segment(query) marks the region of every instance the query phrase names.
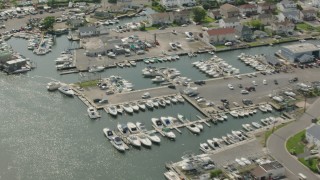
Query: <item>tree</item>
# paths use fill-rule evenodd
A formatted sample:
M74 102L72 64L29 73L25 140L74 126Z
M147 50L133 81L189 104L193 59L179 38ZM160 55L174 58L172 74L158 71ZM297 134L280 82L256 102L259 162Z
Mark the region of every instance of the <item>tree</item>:
M115 3L113 4L117 3L117 0L108 0L109 3Z
M42 23L43 28L46 29L52 29L55 22L55 17L53 16L48 16L46 17L45 17Z
M250 26L256 29L261 29L262 27L263 26L261 21L257 19L256 20L252 20L249 22Z
M195 22L200 22L204 20L207 14L206 10L202 9L204 8L198 7L196 7L192 9L193 14L193 18Z
M299 4L297 4L297 9L301 11L303 10L302 6Z
M210 5L207 3L205 3L202 5L203 9L207 10L210 9Z

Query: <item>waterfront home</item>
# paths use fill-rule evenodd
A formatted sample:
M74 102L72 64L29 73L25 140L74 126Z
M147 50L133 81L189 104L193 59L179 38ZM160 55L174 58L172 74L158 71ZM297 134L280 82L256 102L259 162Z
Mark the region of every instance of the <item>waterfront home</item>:
M20 59L17 59L6 61L4 65L3 66L4 71L8 73L12 73L17 70L21 69L21 68L26 66L27 65L27 61L28 60L24 59L18 58Z
M182 24L188 23L190 22L190 18L191 12L190 10L179 10L181 11L177 11L171 12L173 17L173 21L177 23Z
M230 4L222 4L224 5L220 6L220 14L224 16L225 18L238 17L240 14L240 12L238 8Z
M107 11L97 10L94 12L94 17L98 19L110 19L114 18L114 15L111 13Z
M240 21L238 17L231 17L233 18L228 18L220 19L219 22L219 27L222 28L227 28L231 27L233 28L240 25Z
M67 23L71 28L76 29L80 27L85 25L85 20L83 19L69 19L68 18Z
M283 21L289 20L293 22L294 23L298 23L302 21L300 11L296 9L294 10L290 10L282 12L281 12L277 15L278 19L280 22Z
M258 9L257 9L259 14L263 14L267 13L267 14L275 12L276 8L277 9L275 4L266 2L262 2L264 3L258 3Z
M294 1L290 0L283 0L277 4L277 8L281 11L285 11L289 9L296 9L297 7L297 5Z
M271 25L271 31L274 33L272 34L284 35L282 34L288 35L292 34L294 31L295 25L291 22L288 20L281 22L273 22Z
M79 27L78 29L80 37L86 37L99 35L99 32L95 26L89 26L85 27Z
M319 56L319 49L316 45L309 43L298 43L296 44L281 46L280 50L282 56L286 59L293 62L298 61L306 61L309 57L313 56L313 58L318 58ZM306 55L308 56L305 56Z
M312 124L312 125L306 128L306 132L305 135L307 142L311 145L315 145L319 152L320 148L320 125L318 124Z
M220 10L216 9L214 10L209 10L208 12L208 16L214 19L221 19L221 17Z
M182 6L194 6L196 4L196 0L161 0L161 2L160 2L164 7L171 8Z
M256 15L258 11L257 5L255 4L242 4L244 5L240 5L239 8L240 13L247 16Z
M246 41L249 42L253 40L253 32L248 26L244 25L240 25L235 27L236 34L240 40L241 39L242 41Z
M254 179L258 180L269 179L273 179L277 177L281 177L285 176L286 171L284 166L278 162L276 161L272 161L274 162L267 162L259 165L255 168L250 171L251 174L253 175Z
M219 28L217 29L213 29L209 30L204 33L204 39L208 42L212 44L224 44L225 42L234 41L236 40L235 35L235 29L233 28Z
M302 19L305 21L312 21L316 20L317 14L317 12L315 10L311 9L305 9L307 10L302 10L301 13Z
M270 25L274 20L274 18L272 14L258 14L260 15L253 16L252 19L254 20L258 20L264 25Z
M191 11L187 10L180 10L182 11L166 12L160 13L156 13L148 15L148 20L150 25L164 25L171 24L174 22L182 24L190 22L190 17Z

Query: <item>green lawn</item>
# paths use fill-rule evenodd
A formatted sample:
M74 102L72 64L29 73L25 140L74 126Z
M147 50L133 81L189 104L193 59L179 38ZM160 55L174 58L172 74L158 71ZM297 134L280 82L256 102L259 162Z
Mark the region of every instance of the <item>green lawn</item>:
M228 47L224 45L214 45L216 49L223 49Z
M318 158L311 158L307 160L306 160L303 158L299 158L299 161L307 167L312 171L316 173L318 172L318 170L317 165L320 161Z
M215 21L216 20L208 16L206 16L204 20L203 19L202 23L211 23Z
M305 146L302 141L305 137L305 130L304 130L300 132L288 139L288 141L286 143L286 147L289 152L294 152L296 154L300 154L304 152L304 148Z
M91 81L87 81L78 83L76 84L83 88L88 87L96 86L99 81L100 80L93 80Z
M145 31L153 30L157 30L159 28L155 27L151 26L152 27L148 27L144 28L147 30Z
M299 23L295 25L297 26L295 27L299 30L308 31L318 31L319 32L320 31L320 27L314 27L308 24L304 23Z

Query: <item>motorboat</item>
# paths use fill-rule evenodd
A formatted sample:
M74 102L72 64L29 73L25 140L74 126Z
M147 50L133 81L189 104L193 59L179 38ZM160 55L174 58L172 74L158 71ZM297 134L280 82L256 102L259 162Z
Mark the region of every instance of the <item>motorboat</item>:
M159 104L157 99L153 99L151 100L153 105L155 106L153 107L159 107Z
M108 55L106 56L113 58L117 55L116 54L112 52L110 52L106 54Z
M265 106L267 110L267 111L272 112L273 109L271 105L269 104L265 104Z
M177 115L178 119L179 120L183 123L191 122L187 119L187 118L180 114Z
M46 87L48 91L52 91L56 90L61 87L61 82L53 81L54 82L49 82Z
M110 114L114 116L117 116L118 112L116 106L112 105L108 107L107 106L107 110L109 113Z
M168 180L180 180L181 179L177 173L173 171L168 171L164 173L165 178Z
M239 117L239 115L237 111L234 110L229 112L231 116L232 115L234 117Z
M220 139L213 137L215 138L212 138L214 146L216 147L214 148L220 148L221 147L220 140Z
M136 66L136 62L134 61L129 61L129 62L132 66Z
M121 134L125 135L129 135L130 133L128 128L126 124L120 124L118 123L117 127Z
M245 139L244 135L239 131L231 131L233 135L239 139L240 141Z
M253 130L253 129L250 124L242 124L242 126L247 132L248 130L248 132Z
M58 88L59 91L64 94L68 96L73 96L74 95L74 91L68 86L62 86Z
M149 92L145 92L142 96L142 99L147 99L151 97L151 96Z
M267 117L266 119L262 119L260 120L263 125L268 126L269 124L269 119Z
M176 135L168 128L163 128L162 131L164 135L170 139L175 139L176 137Z
M259 104L259 108L258 106L259 110L261 110L263 112L267 112L268 111L266 107L266 106L261 104L260 106Z
M170 99L172 103L176 104L178 101L175 97L176 96L171 96Z
M170 98L166 97L163 98L167 105L170 105L171 103Z
M207 142L210 147L214 150L217 148L215 145L213 140L212 139L208 139Z
M226 134L229 141L230 142L233 144L239 141L238 139L237 139L232 135L228 133Z
M194 124L202 131L203 129L203 125L199 122Z
M141 147L141 145L140 138L135 135L132 134L128 136L127 139L130 143L132 145L136 147Z
M223 113L221 113L217 114L225 120L227 120L228 116Z
M103 131L106 137L110 140L111 140L115 137L115 133L111 130L108 128L104 128Z
M163 124L160 119L156 118L152 118L151 120L155 127L158 128L163 128Z
M146 137L148 136L144 134L140 134L139 136L138 134L138 137L142 145L149 147L151 147L152 143L148 137Z
M131 133L134 134L138 133L138 131L137 127L134 123L130 122L128 122L127 125L128 128Z
M113 146L118 150L122 152L124 152L126 148L126 146L119 136L116 136L112 138L111 141L110 141Z
M230 141L228 137L224 136L221 137L224 142L228 145L233 144L233 141Z
M154 107L154 105L151 100L147 100L146 103L146 107L149 109L153 109Z
M252 126L258 129L262 128L262 125L256 122L252 122Z
M138 101L137 104L141 110L145 110L146 108L146 103L143 101Z
M166 102L162 99L158 99L160 100L158 102L161 107L165 107L166 106Z
M101 117L99 113L96 108L92 107L89 107L87 110L87 112L90 118L93 119L100 118Z
M183 97L181 95L177 95L176 98L180 103L184 103L185 101Z
M214 116L213 118L219 121L220 122L224 122L224 118L223 118L220 116Z
M171 48L171 49L176 50L177 48L176 44L171 42L170 44L169 42L169 44Z
M133 112L133 108L127 103L126 103L122 105L122 108L128 113L132 114Z
M152 79L151 78L152 82L156 83L160 83L165 81L165 77L164 79L162 76L156 76L156 77Z
M136 103L132 102L131 101L130 105L134 112L135 110L136 112L139 111L139 107Z
M199 134L200 133L200 129L194 124L190 124L192 125L188 125L186 126L188 130L189 129L192 133L196 134Z
M140 132L146 132L147 130L144 123L138 122L136 122L136 126Z
M117 105L116 108L117 108L117 112L121 114L123 113L124 109L119 105Z
M106 68L103 66L91 66L88 71L88 72L92 72L90 73L95 72L100 72L104 70Z
M206 153L207 152L211 151L212 150L207 143L200 143L200 150L201 150Z
M166 117L162 117L160 118L163 125L168 126L172 125L172 120L171 122L170 118Z
M149 132L146 134L149 139L153 142L156 143L160 143L161 141L162 140L158 137L160 136L158 136L153 132Z

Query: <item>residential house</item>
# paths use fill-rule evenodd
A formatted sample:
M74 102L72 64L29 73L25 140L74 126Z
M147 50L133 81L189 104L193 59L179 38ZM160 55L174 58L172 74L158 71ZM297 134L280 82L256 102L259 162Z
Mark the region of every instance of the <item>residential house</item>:
M191 11L189 10L182 10L180 11L176 11L170 12L171 15L174 22L181 24L189 23L190 21L190 17Z
M285 175L285 171L286 171L283 165L276 161L273 161L273 162L261 164L252 170L251 169L251 173L254 177L254 179L258 180L273 179L277 177L281 177Z
M253 40L253 32L248 26L244 25L240 25L235 27L236 34L240 40L241 39L242 41L246 41L249 42Z
M296 9L297 7L297 5L294 1L290 0L282 0L281 2L277 4L277 8L281 11L285 11L291 9Z
M320 151L320 125L318 124L312 124L312 125L306 128L306 134L305 132L306 138L309 144L315 145Z
M84 25L85 25L85 21L82 19L69 19L68 18L67 23L71 28L76 29Z
M196 4L196 0L161 0L161 4L165 7L170 8L182 6L192 6Z
M80 37L86 37L99 35L99 33L98 29L94 26L88 26L86 27L79 27L78 29Z
M295 9L296 10L292 10L281 12L279 13L277 17L279 18L277 19L281 22L282 21L289 20L293 22L294 23L298 23L302 21L301 14L299 10Z
M240 12L238 8L230 4L225 4L221 6L220 7L220 14L224 16L225 18L238 17L240 14Z
M215 10L208 11L208 16L214 19L221 19L221 17L220 10L217 9Z
M212 44L224 44L226 42L230 41L234 41L236 40L235 35L235 29L233 28L219 28L217 29L213 29L209 30L204 33L204 39L206 39L206 41Z
M312 21L316 20L317 14L317 12L315 10L311 9L305 9L307 10L302 10L301 13L302 19L306 21Z
M171 24L173 21L173 19L171 15L169 14L171 13L164 12L162 13L156 13L148 15L148 20L151 26L152 25L158 25Z
M255 4L244 4L240 6L239 5L239 9L240 13L246 16L256 15L258 10L257 7L257 5Z
M231 17L233 18L228 18L220 19L219 22L219 27L222 28L227 28L231 27L235 28L235 27L240 25L240 21L238 17Z
M94 17L98 19L109 19L114 18L114 15L111 13L107 11L102 11L98 10L94 12Z
M286 34L284 35L292 34L294 31L295 26L291 21L287 20L286 21L280 22L275 22L271 24L271 29L274 34Z
M276 5L272 3L264 2L262 3L258 3L258 12L259 14L272 13L276 10Z
M260 22L264 25L270 25L274 20L274 18L272 14L261 14L257 15L253 17L252 18L252 19L262 21Z

